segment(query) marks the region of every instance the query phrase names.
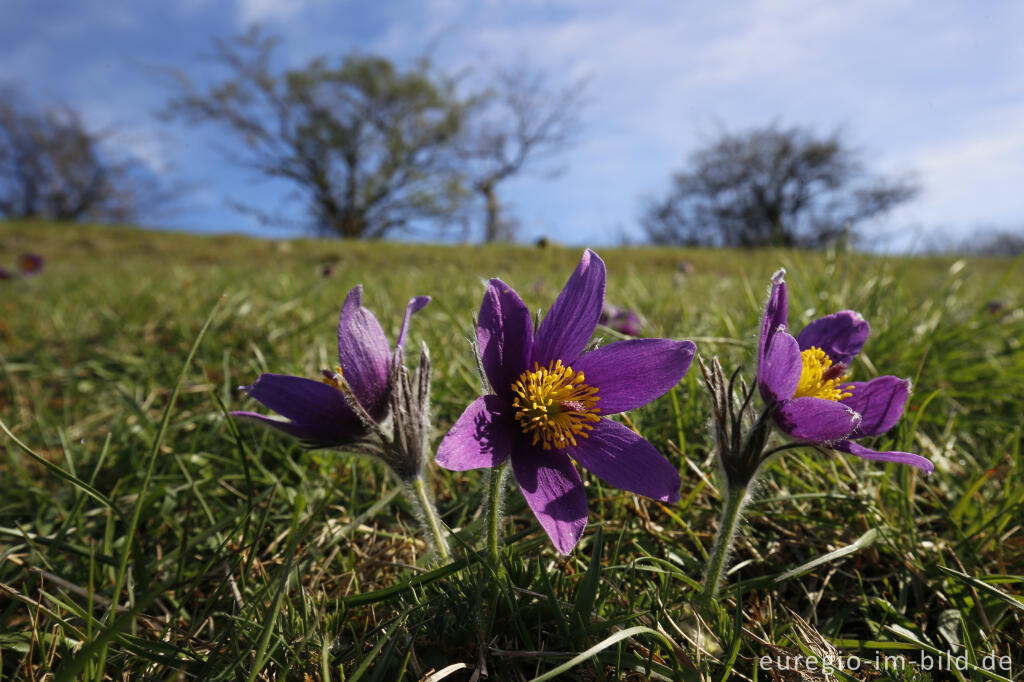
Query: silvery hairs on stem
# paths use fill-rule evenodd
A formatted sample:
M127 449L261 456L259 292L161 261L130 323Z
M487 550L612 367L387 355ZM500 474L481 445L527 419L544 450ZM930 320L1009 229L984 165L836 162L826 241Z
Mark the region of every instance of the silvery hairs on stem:
M717 356L712 359L710 368L699 355L698 362L712 402L712 425L717 457L723 478L729 488L748 488L763 461L763 451L772 430L765 413L757 416L750 401L757 386L748 386L745 380L739 375L741 368L737 368L728 379ZM744 434L744 422L751 425ZM740 394L736 394L737 380L739 384Z
M431 366L427 345L421 344L419 366L411 373L404 361L404 350L400 347L395 349L388 380L390 387L388 414L380 423L372 417L357 399L344 376L324 369L324 375L338 384L347 403L361 420L368 432L367 436L347 446L345 449L381 459L404 484L421 477L431 428L430 406Z

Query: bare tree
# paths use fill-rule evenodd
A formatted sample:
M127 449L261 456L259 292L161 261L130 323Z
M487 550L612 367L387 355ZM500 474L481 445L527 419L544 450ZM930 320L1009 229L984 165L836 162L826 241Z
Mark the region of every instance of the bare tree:
M378 238L407 229L421 219L442 226L452 219L466 193L449 157L452 141L460 129L468 103L456 97L454 82L436 73L425 60L403 73L387 59L351 53L332 65L320 57L299 68L276 71L271 62L276 41L255 29L230 43L217 42L214 60L229 71L228 79L202 91L183 74L177 74L181 94L170 102L165 113L193 122L214 124L242 143L228 157L265 176L288 181L301 193L314 228L321 233L354 238Z
M882 215L917 195L918 188L911 180L869 175L858 153L845 143L838 131L820 139L801 127L782 128L772 125L735 134L724 134L691 155L688 169L675 175L669 196L646 204L640 221L654 243L673 244L739 246L819 246L838 238L848 224L855 229L860 222Z
M963 253L982 255L1014 257L1024 254L1024 227L1015 229L1003 228L983 228L975 229L971 238L963 240L958 250Z
M555 157L576 141L579 130L579 118L586 81L580 80L560 89L550 89L543 74L524 65L496 71L493 85L479 97L459 142L459 154L464 163L469 183L481 202L485 217L483 240L489 242L514 240L517 223L505 213L498 196L498 186L511 178Z
M14 87L7 87L0 94L0 217L37 218L61 221L135 222L142 212L152 209L169 199L158 177L145 165L132 157L116 158L102 144L111 134L88 130L77 113L69 108L35 109Z

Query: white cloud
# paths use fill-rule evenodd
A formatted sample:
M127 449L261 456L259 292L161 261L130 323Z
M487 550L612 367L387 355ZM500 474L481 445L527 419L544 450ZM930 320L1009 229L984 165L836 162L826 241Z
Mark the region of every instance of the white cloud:
M162 176L168 176L173 172L174 158L166 135L157 127L148 122L138 123L127 121L121 116L121 110L108 101L98 100L92 100L78 104L77 110L86 129L100 135L102 147L115 159L132 158L144 164L155 174Z
M1012 107L976 117L970 131L954 139L935 141L914 154L915 166L920 170L925 190L924 201L915 210L921 221L937 224L958 224L964 226L982 223L1024 225L1024 215L1019 198L1021 185L1024 180L1024 107Z
M264 24L270 24L277 21L286 21L294 18L304 12L313 4L316 0L238 0L237 7L239 23L243 29L255 23Z
M144 164L154 173L161 176L168 176L172 174L172 155L168 147L165 137L150 128L130 128L119 130L116 135L107 138L103 141L112 151L116 155L129 155Z

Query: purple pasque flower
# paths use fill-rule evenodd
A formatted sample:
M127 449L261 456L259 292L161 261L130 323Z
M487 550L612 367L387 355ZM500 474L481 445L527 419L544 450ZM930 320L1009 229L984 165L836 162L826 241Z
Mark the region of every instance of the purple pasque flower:
M31 252L22 254L19 258L19 265L22 276L29 277L34 276L42 270L44 263L43 257L36 253Z
M501 466L507 459L529 505L558 550L567 555L580 539L587 517L587 499L574 460L611 485L666 502L679 500L680 477L674 466L641 436L621 424L603 417L645 405L674 387L688 370L696 349L694 342L663 339L634 339L621 341L584 353L600 317L605 292L606 266L597 254L588 249L535 333L529 310L514 290L499 279L491 279L479 312L477 335L481 364L492 392L472 402L441 442L435 459L440 466L455 471Z
M600 324L627 336L640 336L645 325L635 310L618 306L611 303L605 302L602 311L599 323Z
M339 364L335 371L323 370L324 378L320 380L264 372L252 385L240 387L251 396L289 421L284 421L247 411L230 412L233 416L256 421L295 437L311 448L327 448L349 446L360 441L388 417L394 381L396 365L401 362L401 353L411 315L429 304L430 297L418 296L409 301L395 347L393 352L379 323L371 311L361 305L362 285L350 289L341 311L338 330L338 346Z
M847 382L844 374L852 359L860 352L870 334L870 325L858 313L846 310L815 319L794 338L787 330L787 292L783 269L773 275L771 291L763 319L759 343L757 381L763 400L772 407L774 423L783 431L797 440L820 445L868 459L909 464L930 473L934 467L929 460L917 454L895 451L878 452L857 443L859 439L882 434L900 421L911 388L910 381L893 376L881 376L866 382Z

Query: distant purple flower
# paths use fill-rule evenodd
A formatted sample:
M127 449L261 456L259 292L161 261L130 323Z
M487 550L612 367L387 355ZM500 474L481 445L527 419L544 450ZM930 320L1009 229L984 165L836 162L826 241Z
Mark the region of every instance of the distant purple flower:
M0 280L5 280L10 279L14 277L13 273L5 268L0 267Z
M781 430L798 440L822 445L864 458L913 465L929 473L934 467L929 460L919 455L895 451L877 452L859 444L856 440L885 433L900 420L910 391L910 382L893 376L881 376L866 382L845 382L845 372L851 360L860 352L870 333L869 323L857 313L848 310L830 314L813 321L794 338L787 330L787 291L783 270L773 276L771 292L764 315L759 344L757 381L762 397L773 410L774 421Z
M634 309L620 307L606 302L603 307L599 323L622 334L630 336L639 336L642 332L644 324Z
M42 270L44 263L43 257L36 253L23 253L19 258L19 265L22 276L30 277L36 275Z
M690 260L681 260L676 262L675 267L676 271L681 275L693 275L696 271L696 267Z
M607 274L602 259L588 249L535 333L530 312L515 291L499 279L491 279L479 313L477 337L482 367L493 392L472 402L441 442L436 459L439 466L456 471L499 466L510 459L513 473L531 509L559 551L567 555L580 539L587 517L587 499L574 460L611 485L671 503L679 499L680 478L675 468L647 441L623 425L601 417L630 410L650 402L675 386L686 372L696 351L694 342L663 339L627 339L584 354L601 314Z
M350 290L342 308L338 330L339 365L336 373L324 369L324 379L319 381L302 377L267 373L262 374L253 385L240 387L252 397L289 420L283 421L252 412L240 411L230 414L267 425L297 438L310 448L328 448L349 445L368 435L370 426L366 421L382 422L388 414L393 362L397 361L381 327L372 312L361 306L362 285ZM422 296L409 300L396 345L397 350L403 346L411 315L426 306L431 298ZM354 398L365 413L361 417L350 403ZM346 383L352 397L347 397L342 390Z
M991 300L986 303L985 308L988 313L992 315L996 315L1000 313L1004 310L1006 306L1004 302L999 300Z

